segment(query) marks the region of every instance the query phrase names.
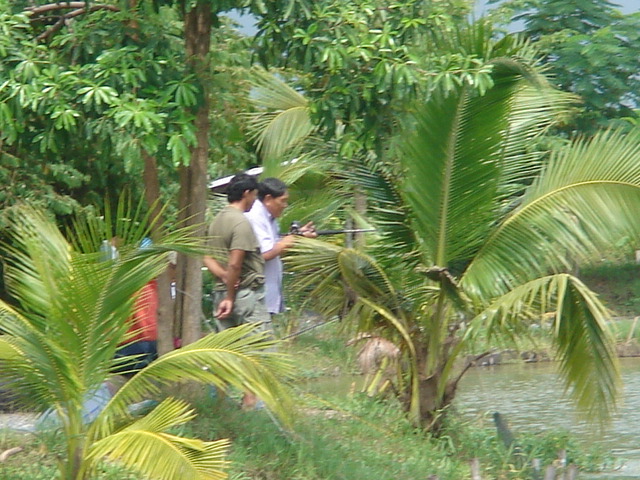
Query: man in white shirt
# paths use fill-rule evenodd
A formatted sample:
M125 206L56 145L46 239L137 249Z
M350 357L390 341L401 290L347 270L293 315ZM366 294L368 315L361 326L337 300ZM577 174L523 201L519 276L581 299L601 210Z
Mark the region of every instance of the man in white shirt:
M267 309L271 315L284 312L284 303L282 291L282 282L283 270L282 261L280 257L283 252L295 243L295 235L280 236L277 220L282 214L288 203L289 196L286 184L277 178L266 178L258 184L258 198L254 203L250 211L245 213L251 224L259 244L260 250L265 261L264 277L265 281L265 298ZM313 223L309 222L299 230L302 235L312 238L317 236Z

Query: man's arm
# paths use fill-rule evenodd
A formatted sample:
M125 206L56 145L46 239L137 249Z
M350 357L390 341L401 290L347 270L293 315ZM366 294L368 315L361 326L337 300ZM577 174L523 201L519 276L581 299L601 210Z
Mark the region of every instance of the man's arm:
M273 248L262 253L264 260L267 261L272 259L280 255L289 248L295 244L295 235L290 234L282 237L274 244ZM305 237L310 238L316 238L317 234L313 222L308 222L307 224L300 228L300 234Z
M280 255L287 249L293 245L295 241L294 235L286 235L273 245L273 248L269 250L262 253L264 260L267 261L272 259Z
M218 306L215 316L220 319L226 318L232 313L235 300L236 292L240 279L241 270L245 255L245 251L243 250L234 249L229 252L229 259L226 274L226 297L222 300Z
M215 277L219 278L222 282L226 284L227 270L225 270L223 266L216 260L212 257L208 256L203 256L203 262L205 266Z

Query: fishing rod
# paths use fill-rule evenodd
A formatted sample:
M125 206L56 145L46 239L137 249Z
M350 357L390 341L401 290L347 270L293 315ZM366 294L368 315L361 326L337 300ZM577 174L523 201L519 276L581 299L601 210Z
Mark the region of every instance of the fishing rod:
M325 235L347 234L358 233L374 232L376 229L369 228L367 229L341 229L319 230L315 230L315 232L318 236ZM289 231L289 234L298 235L303 235L301 223L297 221L292 221Z

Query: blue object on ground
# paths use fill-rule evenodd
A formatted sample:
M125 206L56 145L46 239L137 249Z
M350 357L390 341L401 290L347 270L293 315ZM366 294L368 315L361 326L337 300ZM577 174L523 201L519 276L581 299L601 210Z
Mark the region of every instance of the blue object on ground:
M95 391L86 396L83 405L82 419L85 424L90 423L96 419L99 414L106 406L111 399L112 395L106 383L102 383ZM36 430L43 430L56 429L61 427L61 423L56 411L51 407L37 419L35 426Z

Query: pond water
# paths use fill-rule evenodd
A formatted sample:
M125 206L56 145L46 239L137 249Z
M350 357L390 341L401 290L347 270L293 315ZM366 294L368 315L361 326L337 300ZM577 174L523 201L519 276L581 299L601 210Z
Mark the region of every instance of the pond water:
M566 430L578 438L588 442L594 442L611 451L622 466L614 472L589 476L582 474L579 478L605 480L640 479L640 358L626 358L621 360L624 389L624 395L618 412L604 432L599 433L578 417L575 409L565 395L554 363L519 364L474 368L467 372L460 385L456 399L456 407L463 416L470 418L500 412L507 420L514 434L520 431Z
M515 436L520 432L534 433L547 430L561 430L569 432L580 441L598 444L603 450L612 452L619 467L615 471L593 475L580 473L580 480L640 480L640 358L622 358L621 362L624 390L619 409L609 426L602 432L598 432L580 417L568 397L564 395L556 364L549 362L514 364L472 368L466 374L459 387L455 403L456 410L465 418L472 420L484 416L493 427L492 412L500 412L507 421ZM337 392L359 391L362 384L362 376L341 375L312 380L312 390Z

